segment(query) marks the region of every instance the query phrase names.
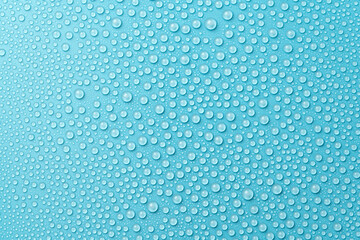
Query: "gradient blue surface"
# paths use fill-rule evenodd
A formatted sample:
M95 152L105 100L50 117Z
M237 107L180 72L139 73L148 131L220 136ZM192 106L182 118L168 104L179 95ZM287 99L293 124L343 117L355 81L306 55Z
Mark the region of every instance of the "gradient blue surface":
M130 239L206 239L263 240L280 239L299 240L360 239L360 179L359 63L360 7L358 1L322 0L299 1L201 0L148 1L132 0L69 0L65 1L45 0L0 0L0 239Z

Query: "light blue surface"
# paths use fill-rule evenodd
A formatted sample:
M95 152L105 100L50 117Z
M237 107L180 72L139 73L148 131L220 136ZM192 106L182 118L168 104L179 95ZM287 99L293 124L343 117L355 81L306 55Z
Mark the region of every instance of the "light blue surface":
M196 0L172 1L108 0L101 1L1 0L0 8L0 239L207 239L297 239L360 239L359 202L360 181L359 158L360 131L359 110L359 41L360 9L358 1L319 0L303 1L207 1Z

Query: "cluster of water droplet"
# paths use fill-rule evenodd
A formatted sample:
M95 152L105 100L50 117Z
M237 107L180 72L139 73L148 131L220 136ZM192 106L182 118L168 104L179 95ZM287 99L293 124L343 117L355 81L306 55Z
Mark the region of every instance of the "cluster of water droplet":
M9 239L291 239L360 239L359 203L360 83L358 79L360 7L357 1L318 0L314 1L162 0L153 1L125 0L109 1L105 0L27 1L2 0L0 4L0 196L0 239Z

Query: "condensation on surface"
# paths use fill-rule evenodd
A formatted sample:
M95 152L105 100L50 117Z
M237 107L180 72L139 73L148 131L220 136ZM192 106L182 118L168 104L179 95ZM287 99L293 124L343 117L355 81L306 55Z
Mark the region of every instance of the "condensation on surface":
M211 0L110 0L19 0L0 0L0 239L100 239L143 240L147 239L262 240L280 239L299 240L360 239L360 182L359 59L360 9L358 1L322 0L299 1Z

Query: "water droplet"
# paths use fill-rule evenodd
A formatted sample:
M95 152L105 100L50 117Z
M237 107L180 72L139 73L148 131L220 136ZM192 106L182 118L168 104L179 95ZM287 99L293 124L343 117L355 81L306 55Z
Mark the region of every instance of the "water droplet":
M209 20L208 18L205 22L205 27L209 30L214 30L217 26L217 21L215 19L211 18Z

